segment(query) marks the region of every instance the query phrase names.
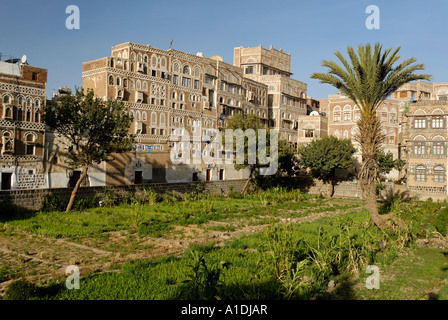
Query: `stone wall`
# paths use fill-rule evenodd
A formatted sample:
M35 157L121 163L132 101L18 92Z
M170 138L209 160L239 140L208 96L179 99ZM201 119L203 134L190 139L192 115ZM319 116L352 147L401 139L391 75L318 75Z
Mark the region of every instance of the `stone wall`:
M227 194L231 191L236 192L241 192L247 179L241 179L237 180L227 180L200 182L174 183L156 183L141 185L132 185L101 187L80 187L75 201L84 198L97 196L100 201L103 197L106 189L120 195L125 196L131 192L137 194L145 188L151 188L158 193L175 192L181 194L191 192L197 189L198 185L202 185L204 192L208 192L211 194ZM0 202L16 206L33 210L37 210L41 209L42 201L46 195L56 195L60 197L65 204L67 204L71 194L72 188L52 188L50 189L20 190L10 190L0 191ZM281 180L281 185L288 187L299 188L303 193L328 195L329 191L329 185L319 180L305 179L285 178ZM362 194L358 180L352 181L344 181L336 184L334 190L334 197L362 198ZM403 193L408 192L410 196L414 195L404 186L398 186L391 183L385 183L386 187L381 194L383 198L396 192ZM438 193L419 196L423 200L430 196L434 199L439 199L446 198L446 195Z
M151 188L157 192L162 194L166 192L174 192L182 194L195 191L199 184L203 184L205 192L210 192L210 194L227 194L231 189L235 192L240 192L243 188L246 181L245 179L242 180L229 180L202 182L176 183L158 183L142 185L131 185L103 187L81 187L78 192L76 197L75 202L80 199L97 196L101 200L106 189L120 195L125 196L131 192L136 194L146 188ZM19 190L10 190L0 191L0 202L11 205L33 210L37 210L41 209L42 201L46 195L58 195L66 205L68 202L73 188L51 188L49 189Z

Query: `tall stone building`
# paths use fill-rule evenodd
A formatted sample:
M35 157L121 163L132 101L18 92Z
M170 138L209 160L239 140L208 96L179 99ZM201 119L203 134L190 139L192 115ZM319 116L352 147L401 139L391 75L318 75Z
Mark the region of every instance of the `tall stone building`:
M258 115L266 126L269 125L268 92L268 85L246 77L242 68L223 62L219 55L209 58L200 53L193 55L172 49L163 50L152 47L128 42L112 47L111 56L83 63L83 89L92 88L96 96L106 99L121 99L134 119L129 132L136 135L135 151L122 154L114 154L115 161L106 163L106 185L127 184L149 182L176 182L202 180L238 179L247 177L247 170L236 171L232 164L225 164L225 157L232 156L207 147L220 129L224 128L226 121L236 114L250 113ZM187 160L179 165L173 163L170 153L176 142L176 157ZM195 157L218 157L221 161L212 162L194 161ZM179 141L174 141L177 136Z
M290 65L291 55L283 52L282 49L278 50L271 47L266 49L261 46L248 48L240 47L234 48L234 65L242 68L244 72L245 77L267 85L268 105L268 115L269 127L278 129L281 137L297 148L299 136L299 116L309 114L307 99L307 84L303 82L291 78L292 74L290 70Z
M356 123L360 117L360 111L359 107L347 97L341 94L328 95L328 99L324 99L320 100L320 104L328 118L328 134L342 139L351 139L358 151L354 154L360 164L362 162L360 146L353 138L360 132ZM399 135L400 131L399 118L399 113L401 102L392 99L388 99L381 104L377 111L377 115L381 120L383 128L383 132L386 138L383 144L383 148L385 152L392 152L394 159L399 159ZM394 170L387 176L394 179L398 178L398 172Z
M410 192L433 197L434 198L447 196L447 144L448 140L447 129L448 101L444 99L436 100L425 100L409 103L407 108L404 112L402 150L402 156L406 163L406 175L407 187Z
M45 126L42 122L41 116L46 100L47 69L29 65L25 56L21 60L12 58L0 62L0 112L1 118L0 122L1 150L0 156L1 190L13 189L36 188L46 187L44 154Z

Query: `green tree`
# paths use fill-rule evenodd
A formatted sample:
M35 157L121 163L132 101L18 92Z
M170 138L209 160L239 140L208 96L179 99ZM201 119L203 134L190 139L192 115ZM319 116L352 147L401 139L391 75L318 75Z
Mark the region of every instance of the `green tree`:
M389 151L386 153L382 149L378 151L377 156L378 169L380 174L388 174L391 170L395 168L395 162L393 158L393 154Z
M124 152L132 150L132 139L128 133L132 120L126 111L122 102L113 100L104 101L99 98L95 98L92 90L88 90L86 95L82 90L77 89L75 95L68 95L62 99L61 103L57 105L47 104L43 118L47 126L65 139L64 153L67 158L67 164L72 168L77 168L82 167L83 171L72 192L71 197L66 209L67 212L71 210L78 190L81 182L86 176L89 166L94 163L99 163L110 160L110 154Z
M360 107L361 115L357 123L360 132L355 139L361 145L362 159L362 166L359 173L360 182L372 220L378 228L383 229L386 225L386 218L379 215L376 197L376 182L378 174L377 155L384 141L385 137L381 130L381 122L377 115L378 106L388 97L404 84L417 80L432 80L429 74L415 74L419 70L424 70L424 64L415 64L416 58L407 59L396 65L400 58L398 54L400 47L394 50L390 49L383 51L381 46L378 42L373 48L370 44L358 46L357 54L349 45L347 49L349 60L345 59L339 51L334 52L342 66L333 61L323 61L322 65L330 70L326 73L312 73L311 78L319 80L323 83L330 84L339 90Z
M330 196L333 196L334 190L334 184L336 180L336 169L348 169L354 164L354 160L353 156L356 150L350 139L339 139L334 136L327 136L319 139L315 139L308 144L299 148L299 162L301 166L312 169L314 171L319 173L319 179L320 179L330 184Z
M266 157L272 161L276 151L277 154L277 166L275 174L270 176L283 172L291 173L294 165L295 157L294 150L286 141L279 139L277 145L270 145L271 130L264 127L260 122L260 118L253 114L249 114L243 117L241 114L237 114L227 121L226 125L226 129L230 129L235 130L240 129L244 131L249 129L253 129L255 133L253 144L254 142L258 149L263 147L263 143L260 143L259 129L266 129L266 150L263 150L262 154L266 154ZM234 166L237 171L249 167L249 177L242 191L243 194L246 193L247 188L252 181L254 181L254 177L260 173L260 169L263 168L269 167L271 163L267 164L259 158L259 152L256 152L255 148L249 148L250 138L244 138L244 161L238 164L235 158ZM232 144L234 148L237 142L234 140ZM253 157L257 161L249 161ZM224 144L226 136L223 135ZM271 158L271 151L273 155Z

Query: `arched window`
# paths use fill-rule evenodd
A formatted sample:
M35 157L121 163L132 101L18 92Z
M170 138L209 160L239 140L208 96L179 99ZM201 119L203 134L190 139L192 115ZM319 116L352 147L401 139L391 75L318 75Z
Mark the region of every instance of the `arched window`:
M139 121L140 121L140 111L136 111L136 120Z
M36 122L40 122L40 114L39 110L36 110L34 116L34 121Z
M160 118L160 126L163 126L163 128L166 124L166 117L164 113L161 113Z
M190 67L187 65L186 64L183 68L182 73L185 74L190 74Z
M343 134L343 139L348 139L349 138L348 133L348 132L346 129Z
M145 81L143 81L143 86L142 87L144 91L148 91L148 83Z
M444 167L439 165L439 166L434 167L434 182L441 183L443 183L445 180L445 175L446 175Z
M114 78L111 74L109 77L109 85L114 85Z
M4 117L8 119L12 119L12 107L10 106L6 106L4 110Z
M37 137L35 133L27 133L25 136L25 140L26 150L25 148L26 155L35 155L35 144L37 141Z
M141 82L142 81L138 80L136 82L136 89L139 90L141 89Z
M19 121L23 121L23 112L22 107L19 107L17 110L17 120Z
M341 108L338 106L336 106L333 110L333 122L337 122L341 121Z
M353 109L353 119L354 121L358 121L361 117L361 115L359 107L356 104Z
M27 122L31 122L32 121L31 112L31 108L27 108L26 113L26 120Z
M157 116L155 112L154 111L151 115L151 124L152 126L156 126L157 124Z
M3 98L3 103L6 104L10 103L11 100L9 95L5 95Z
M121 79L122 78L118 77L116 79L116 85L119 85L117 86L121 85Z
M349 105L345 105L343 111L344 109L344 121L351 121L351 106Z
M416 182L425 182L426 180L426 167L422 165L418 165L416 168Z
M18 106L22 106L23 104L23 98L24 97L20 96L18 98Z
M340 137L340 132L341 131L338 130L334 131L333 135L337 138L339 139Z
M2 149L2 153L9 153L14 152L14 139L12 133L9 131L4 131L2 135L2 139L1 143L3 144Z
M142 121L146 121L147 119L147 114L144 110L142 113Z

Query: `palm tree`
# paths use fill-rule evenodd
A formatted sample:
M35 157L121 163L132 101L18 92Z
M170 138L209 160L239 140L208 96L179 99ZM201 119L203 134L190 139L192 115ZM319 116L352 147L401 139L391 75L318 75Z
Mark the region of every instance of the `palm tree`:
M310 77L333 86L347 96L360 107L361 115L357 123L360 132L354 139L360 144L362 156L362 165L359 175L360 183L373 223L382 230L386 225L386 217L379 215L376 199L376 182L378 171L376 156L385 138L381 126L381 122L377 115L377 109L381 103L401 86L414 80L431 80L431 76L427 74L414 74L418 70L424 70L424 65L415 63L417 59L413 58L405 60L399 64L395 64L399 58L398 54L400 47L393 51L389 49L382 51L382 46L378 42L373 49L370 44L358 46L357 55L352 47L348 46L347 50L350 61L346 60L338 50L334 53L343 65L341 66L332 61L323 60L322 65L330 70L326 73L313 73Z

